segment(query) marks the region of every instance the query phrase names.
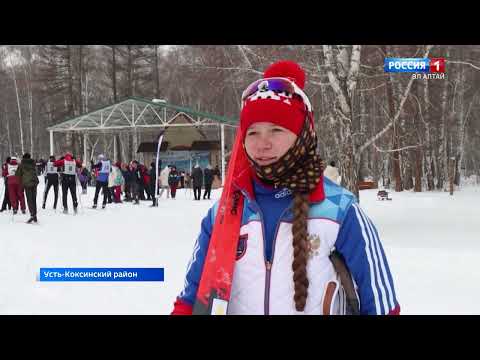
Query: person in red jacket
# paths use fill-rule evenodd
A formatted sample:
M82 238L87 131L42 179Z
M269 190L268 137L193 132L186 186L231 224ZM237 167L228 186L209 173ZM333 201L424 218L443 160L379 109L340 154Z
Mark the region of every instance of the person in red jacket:
M2 175L4 183L5 190L4 191L4 196L0 212L2 212L8 209L9 211L11 208L11 204L9 199L8 186L7 180L8 170L8 165L10 162L11 158L7 157L6 161L2 166Z
M145 191L147 195L147 200L151 200L153 199L153 195L150 190L151 188L150 181L151 183L151 178L147 168L145 167L147 166L143 166L142 169L143 183Z
M26 208L24 194L24 190L19 178L15 175L19 165L16 157L12 157L9 164L7 166L7 180L10 202L12 206L14 215L18 212L19 203L20 203L20 207L23 214L27 213L26 212Z
M54 166L63 168L61 183L62 183L62 193L63 211L66 215L68 212L68 202L67 195L69 189L72 198L73 208L75 213L77 213L77 207L78 205L76 191L76 168L82 168L82 162L76 159L71 153L67 152L64 157L54 162Z

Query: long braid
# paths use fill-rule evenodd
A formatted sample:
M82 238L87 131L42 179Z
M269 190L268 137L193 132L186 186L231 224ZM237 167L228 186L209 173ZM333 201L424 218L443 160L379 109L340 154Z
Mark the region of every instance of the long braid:
M307 273L307 265L309 249L308 236L308 229L309 197L309 193L294 192L293 209L294 220L292 225L293 251L294 256L292 265L294 286L294 298L295 306L297 311L304 311L308 294L308 289L309 283ZM324 164L322 159L320 162L320 167L323 174Z
M303 311L305 307L308 294L308 289L309 283L307 275L308 243L307 223L309 208L308 194L295 193L293 203L293 209L294 219L292 227L294 258L292 263L294 287L294 296L295 306L297 311Z

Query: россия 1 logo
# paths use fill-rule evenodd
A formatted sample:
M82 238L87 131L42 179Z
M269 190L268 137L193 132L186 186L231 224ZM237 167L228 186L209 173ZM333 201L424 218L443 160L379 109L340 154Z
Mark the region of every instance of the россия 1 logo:
M409 72L413 73L413 79L445 79L445 58L385 58L384 65L384 72Z

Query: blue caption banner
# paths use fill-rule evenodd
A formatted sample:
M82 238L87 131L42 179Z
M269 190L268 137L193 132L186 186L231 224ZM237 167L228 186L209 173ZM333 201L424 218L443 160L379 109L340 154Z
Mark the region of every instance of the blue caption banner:
M121 281L164 281L164 268L40 268L39 281Z

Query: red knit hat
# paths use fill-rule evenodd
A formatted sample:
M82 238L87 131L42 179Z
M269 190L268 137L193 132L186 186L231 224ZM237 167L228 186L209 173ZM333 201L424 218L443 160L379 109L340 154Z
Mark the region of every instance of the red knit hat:
M302 99L298 96L288 97L282 94L277 94L270 91L261 92L257 92L246 99L240 115L240 128L242 133L242 137L245 138L246 131L254 122L268 122L276 124L288 129L299 136L306 117L307 111ZM298 64L292 61L279 61L269 66L264 73L264 78L278 77L287 78L293 81L299 88L303 90L305 83L305 72Z

